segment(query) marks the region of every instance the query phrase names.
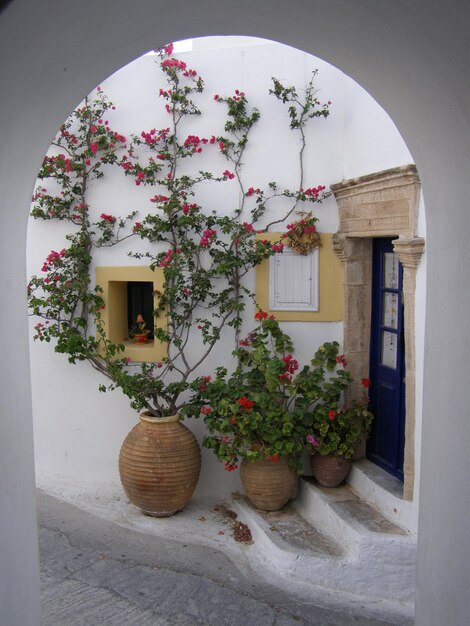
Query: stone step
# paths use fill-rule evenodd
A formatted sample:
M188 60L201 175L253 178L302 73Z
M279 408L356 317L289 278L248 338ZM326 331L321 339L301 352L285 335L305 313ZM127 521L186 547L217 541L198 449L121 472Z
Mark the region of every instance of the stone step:
M317 528L322 528L331 538L342 546L350 556L358 557L365 549L373 549L377 558L383 558L385 563L393 563L414 568L416 552L416 537L384 516L376 507L361 499L349 485L333 488L325 488L318 485L312 478L307 477L300 480L299 492L294 505L299 514Z
M412 618L414 607L414 589L416 542L415 537L383 516L379 511L360 499L349 486L332 489L321 488L310 479L301 479L298 496L280 512L263 512L254 508L245 497L238 494L233 495L231 506L237 513L240 520L249 526L260 559L266 560L266 566L288 578L321 587L338 596L338 600L348 597L350 601L377 605L395 615L401 615L405 620Z
M238 513L242 512L255 519L256 523L252 529L255 541L266 540L281 551L296 558L303 557L319 557L339 558L345 555L344 549L331 538L317 529L301 516L291 504L286 505L281 511L268 512L255 509L245 497L237 494L234 498L234 506Z

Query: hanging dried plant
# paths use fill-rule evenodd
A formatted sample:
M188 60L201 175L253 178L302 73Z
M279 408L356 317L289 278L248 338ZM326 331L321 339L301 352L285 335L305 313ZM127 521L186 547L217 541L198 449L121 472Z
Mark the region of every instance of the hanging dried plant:
M308 213L305 217L293 223L287 225L288 232L283 235L283 238L288 246L297 253L305 256L309 254L316 248L321 246L321 239L320 235L317 231L316 226L317 218Z

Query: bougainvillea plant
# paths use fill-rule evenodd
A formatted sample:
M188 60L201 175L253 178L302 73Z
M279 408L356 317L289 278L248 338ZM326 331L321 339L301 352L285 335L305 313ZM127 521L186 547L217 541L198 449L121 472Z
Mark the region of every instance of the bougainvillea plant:
M91 278L91 267L93 252L96 248L116 245L133 234L128 232L135 213L121 219L104 212L94 220L88 202L88 191L91 183L104 177L105 168L117 163L120 151L125 146L126 138L111 128L105 117L115 108L99 87L93 96L86 98L82 106L76 109L62 126L53 143L51 153L45 157L38 177L41 182L35 190L31 214L34 218L48 221L57 220L70 224L71 232L66 236L67 246L58 251L52 250L44 261L40 275L31 277L28 286L29 307L32 314L41 319L36 325L34 338L46 342L55 341L55 351L68 355L69 361L87 360L102 373L107 374L105 358L115 357L118 348L105 339L100 323L100 311L104 305L100 289L94 287ZM49 190L42 185L47 179Z
M368 430L372 416L363 406L359 412L359 403L353 409L339 408L352 376L344 367L344 357L338 355L338 342L325 343L318 349L310 363L301 368L293 355L293 345L289 336L281 330L277 321L260 310L257 315L259 324L241 343L235 354L241 363L230 376L225 368L218 368L214 380L204 381L201 390L201 410L210 434L204 438L204 445L212 450L229 471L236 469L239 458L278 460L281 455L287 456L293 469L301 470L300 455L307 445L313 441L318 452L333 447L338 453L348 455L357 438L358 430L361 426ZM323 431L323 416L329 417L334 409L338 430L338 440L332 433ZM330 417L327 421L328 427L334 422Z
M36 326L36 338L45 341L55 338L58 351L69 354L69 361L88 360L108 378L108 385L100 385L101 390L119 387L130 398L132 408L144 409L157 416L176 413L191 403L204 380L199 371L219 340L224 327L231 326L238 334L246 301L255 297L245 286L243 279L261 260L282 252L284 243L265 240L257 235L279 221L267 225L265 217L269 201L282 197L285 203L284 220L304 202L320 202L329 195L320 185L315 194L303 189L303 152L305 148L304 126L310 118L329 115L328 104L321 105L314 96L313 79L307 88L305 100L299 99L293 88L285 88L275 79L272 94L281 101L288 102L292 129L300 132L300 183L297 190L279 190L278 183L270 182L267 190L245 186L242 159L252 129L260 117L259 111L249 106L245 93L235 90L232 96L212 96L227 109L224 131L204 138L194 133L191 121L202 114L198 104L204 93L204 83L199 73L173 55L173 49L170 45L158 51L158 65L165 82L158 92L169 120L164 128L145 129L128 140L111 130L103 114L112 107L101 91L72 115L61 130L54 144L64 154L45 158L39 177L41 181L51 177L61 191L50 197L42 187L35 194L32 216L44 219L67 219L75 229L68 237L72 245L58 253L52 252L43 269L44 276L32 278L29 285L31 312L43 319ZM131 362L124 355L124 345L111 343L106 336L101 319L102 299L99 287L93 288L90 273L92 254L95 247L115 245L128 238L140 239L148 245L148 251L130 254L136 259L147 259L150 267L163 272L164 284L155 311L154 340L166 344L167 356L158 363ZM89 181L103 177L110 166L117 166L129 178L137 194L142 187L153 187L155 191L139 222L134 213L123 219L105 212L93 223L87 195ZM209 184L224 185L234 179L239 188L232 213L221 215L200 191ZM198 167L198 158L207 150L215 151L221 162L220 171L210 172ZM198 352L193 349L195 342L203 346Z

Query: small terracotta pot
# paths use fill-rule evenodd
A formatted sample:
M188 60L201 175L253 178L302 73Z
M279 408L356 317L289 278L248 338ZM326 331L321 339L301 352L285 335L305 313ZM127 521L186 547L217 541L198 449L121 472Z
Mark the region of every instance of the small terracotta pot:
M253 505L258 509L265 511L275 511L279 510L292 498L295 487L297 483L297 474L289 468L287 457L280 457L277 462L259 459L252 461L245 459L241 461L240 472L241 480L248 498Z
M201 460L200 448L195 437L187 427L180 423L178 414L160 418L144 413L140 417L140 422L130 432L123 443L119 457L119 471L124 490L130 501L148 515L159 517L170 516L183 508L191 497L197 484L200 472Z
M347 477L351 467L351 459L340 456L330 455L323 455L315 454L310 456L310 462L313 475L319 484L326 487L338 487Z
M143 344L148 342L148 334L142 333L144 334L135 334L134 337L134 343L139 343Z

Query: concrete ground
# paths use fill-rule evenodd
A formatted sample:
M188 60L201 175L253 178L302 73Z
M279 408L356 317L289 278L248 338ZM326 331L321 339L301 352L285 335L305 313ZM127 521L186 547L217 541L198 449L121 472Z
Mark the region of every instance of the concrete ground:
M173 517L162 520L145 517L125 502L125 509L133 519L132 529L124 519L123 524L83 509L39 491L38 497L43 613L43 626L239 626L301 626L310 624L328 626L362 625L366 626L393 625L390 621L367 617L360 605L348 606L348 602L336 602L326 590L294 587L277 572L264 571L253 562L254 546L236 541L233 535L236 521L222 505L195 504ZM97 498L95 505L98 513L103 510Z

